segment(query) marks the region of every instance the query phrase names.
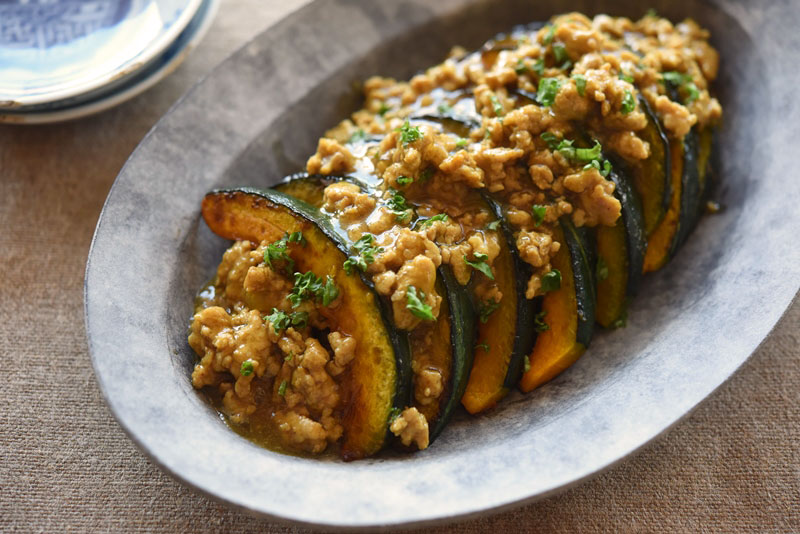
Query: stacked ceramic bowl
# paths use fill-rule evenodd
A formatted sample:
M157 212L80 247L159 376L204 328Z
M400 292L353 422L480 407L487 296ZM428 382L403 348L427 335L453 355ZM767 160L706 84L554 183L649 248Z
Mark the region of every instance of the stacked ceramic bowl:
M60 121L80 117L110 108L142 92L172 72L207 31L220 0L1 0L0 5L0 122L29 124Z

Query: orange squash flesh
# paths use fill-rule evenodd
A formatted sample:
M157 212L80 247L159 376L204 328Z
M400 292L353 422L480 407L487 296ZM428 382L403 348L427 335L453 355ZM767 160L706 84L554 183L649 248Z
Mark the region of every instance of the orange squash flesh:
M523 392L528 392L552 379L573 364L585 352L585 346L577 342L578 310L570 252L564 240L563 232L559 227L555 233L554 239L561 243L561 247L551 262L552 267L560 271L562 280L560 289L546 293L542 301L542 310L546 313L543 320L549 328L539 334L529 359L530 365L529 370L524 373L520 382L520 387Z
M515 285L514 262L505 239L499 239L501 250L494 262L494 270L495 280L503 296L498 309L493 312L485 323L479 323L478 336L478 345L484 344L489 346L488 352L482 347L476 348L473 365L466 390L461 402L470 414L475 414L491 408L509 392L505 382L514 349L515 336L508 334L516 329L518 304Z
M648 240L647 250L645 255L643 272L647 273L655 271L663 267L668 260L673 241L678 228L680 213L680 203L682 188L683 160L683 141L670 140L671 168L671 182L672 194L669 208L660 224L650 236Z
M598 273L597 286L597 307L595 313L596 320L602 326L608 328L625 313L629 263L627 249L627 237L621 217L613 227L603 226L598 227L595 235L598 259L604 263L607 274L605 279L601 280Z

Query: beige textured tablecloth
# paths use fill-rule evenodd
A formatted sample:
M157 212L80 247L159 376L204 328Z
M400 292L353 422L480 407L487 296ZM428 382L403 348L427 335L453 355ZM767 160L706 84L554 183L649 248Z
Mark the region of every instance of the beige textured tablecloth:
M241 514L189 491L156 468L127 438L108 411L95 381L85 342L82 295L84 268L92 234L104 199L120 167L149 128L192 83L246 41L304 1L227 0L205 40L175 74L145 94L114 110L72 123L35 127L0 127L0 341L3 375L0 409L0 531L43 532L143 531L148 532L281 532L293 529ZM748 364L701 407L666 436L595 480L546 501L486 518L438 528L442 532L568 532L631 531L800 532L800 305L795 304Z

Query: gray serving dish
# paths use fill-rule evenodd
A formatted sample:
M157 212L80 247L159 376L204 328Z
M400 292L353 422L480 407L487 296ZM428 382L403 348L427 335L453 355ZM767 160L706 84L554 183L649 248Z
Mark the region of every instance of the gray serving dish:
M321 133L359 105L353 83L376 73L404 78L441 59L454 43L474 48L500 30L569 10L639 16L644 8L636 1L555 1L394 0L382 2L321 1L310 4L258 36L191 90L158 124L135 151L114 184L98 224L87 267L85 295L87 334L96 374L111 410L132 439L163 469L193 488L250 512L310 525L346 528L427 524L498 510L553 494L608 468L671 427L728 378L760 344L793 299L800 283L800 184L795 144L800 116L797 97L800 8L790 1L655 2L654 7L674 21L690 15L711 29L723 60L717 88L726 112L719 139L721 184L716 194L725 211L705 219L671 264L647 279L631 310L628 328L599 334L584 357L556 380L526 396L514 393L492 413L473 418L460 415L429 450L413 455L387 455L353 463L285 457L253 445L227 428L204 398L189 383L195 356L185 342L194 293L211 276L227 243L211 234L199 217L200 198L213 187L239 185L268 186L288 172L300 169Z

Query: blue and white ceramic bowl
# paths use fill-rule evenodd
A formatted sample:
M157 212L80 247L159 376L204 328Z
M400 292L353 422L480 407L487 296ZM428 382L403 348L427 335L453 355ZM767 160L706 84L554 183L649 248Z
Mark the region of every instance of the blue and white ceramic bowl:
M192 21L202 4L202 0L0 0L0 109L23 111L50 109L58 102L61 108L65 101L122 85L131 77L160 57Z

